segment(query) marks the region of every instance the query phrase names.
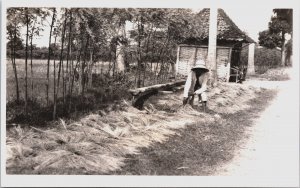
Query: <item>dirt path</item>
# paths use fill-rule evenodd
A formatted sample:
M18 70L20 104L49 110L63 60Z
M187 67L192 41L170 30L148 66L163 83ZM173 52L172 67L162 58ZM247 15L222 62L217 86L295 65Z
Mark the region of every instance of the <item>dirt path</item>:
M261 114L260 118L256 120L254 125L249 128L249 138L235 155L234 159L228 164L224 166L218 175L243 176L243 185L256 186L270 185L273 186L299 186L299 113L299 83L291 70L291 80L287 81L257 81L253 80L244 83L246 84L268 88L276 88L279 90L277 96L271 105Z

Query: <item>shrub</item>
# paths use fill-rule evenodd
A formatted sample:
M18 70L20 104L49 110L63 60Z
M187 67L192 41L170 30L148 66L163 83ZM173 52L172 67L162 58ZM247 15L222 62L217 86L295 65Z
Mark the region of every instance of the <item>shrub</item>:
M116 73L113 77L108 74L98 75L93 75L93 88L89 90L95 93L96 98L101 99L101 101L110 101L117 100L130 97L129 96L128 89L130 88L135 84L129 79L129 75L126 73Z
M281 52L277 49L258 48L256 48L255 55L255 68L256 72L260 74L266 72L268 69L273 68L280 66L281 62Z
M263 47L256 47L255 50L255 58L254 56L255 69L256 73L261 74L267 71L268 69L273 68L280 66L281 62L281 54L280 50L276 49L270 49ZM248 63L248 47L244 47L241 53L241 63L246 64Z

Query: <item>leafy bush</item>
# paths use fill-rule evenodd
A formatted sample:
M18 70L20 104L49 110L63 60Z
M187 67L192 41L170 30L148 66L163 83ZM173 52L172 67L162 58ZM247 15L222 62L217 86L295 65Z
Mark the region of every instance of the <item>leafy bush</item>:
M261 74L265 73L268 69L273 68L279 67L281 63L281 54L280 50L276 49L277 48L271 49L270 49L262 47L256 47L255 50L255 55L254 59L255 67L255 72L259 74ZM246 47L242 49L241 56L241 63L246 64L248 64L248 47Z
M113 77L108 74L99 75L95 74L93 76L93 88L89 90L93 92L94 92L96 97L101 99L101 101L107 101L118 100L123 98L127 98L131 95L128 93L128 89L132 87L135 84L129 78L129 74L127 73L116 73Z
M117 103L122 99L128 99L132 96L127 90L132 87L134 83L129 80L129 75L122 73L116 73L113 77L108 74L99 75L94 73L92 87L86 91L84 95L79 94L71 96L66 96L65 101L65 105L62 97L58 98L57 103L57 117L77 117L91 111L96 110L107 108L108 104ZM48 107L41 104L35 99L28 99L28 114L24 114L24 100L17 102L14 100L7 102L7 113L6 115L8 124L17 123L26 123L24 124L43 126L48 122L52 120L53 104L49 105Z

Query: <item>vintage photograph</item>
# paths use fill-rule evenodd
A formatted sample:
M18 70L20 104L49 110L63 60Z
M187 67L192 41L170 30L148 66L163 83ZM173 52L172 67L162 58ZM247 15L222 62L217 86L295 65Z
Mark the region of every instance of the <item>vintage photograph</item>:
M7 175L73 175L204 176L265 176L299 178L298 87L299 72L294 67L298 62L293 61L293 24L294 12L292 8L275 8L251 10L252 14L243 13L237 8L208 7L186 8L158 8L57 7L6 7L5 29L6 61L6 113L5 171Z

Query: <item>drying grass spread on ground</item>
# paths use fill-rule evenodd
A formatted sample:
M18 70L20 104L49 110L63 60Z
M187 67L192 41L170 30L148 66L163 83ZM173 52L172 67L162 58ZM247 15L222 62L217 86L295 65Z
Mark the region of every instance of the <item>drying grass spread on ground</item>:
M291 71L291 67L284 68L280 67L278 68L276 68L268 69L265 73L261 74L257 74L253 76L251 76L252 78L261 80L276 81L286 81L290 79L289 74L290 69Z
M128 101L123 101L121 105L123 110L107 112L100 110L96 113L88 115L79 121L68 123L61 119L57 125L48 129L42 129L34 127L16 126L7 130L7 173L14 174L108 174L119 169L125 165L126 156L131 155L138 155L141 148L147 148L156 143L164 143L172 136L180 135L178 130L182 130L188 125L194 124L198 125L209 124L216 122L225 121L219 114L225 114L229 115L248 108L247 102L255 97L255 92L259 91L260 89L245 86L240 84L222 83L216 88L209 90L209 97L210 99L208 104L209 112L205 113L196 110L188 105L184 107L181 105L183 96L178 93L167 95L160 95L152 97L146 102L144 110L139 110L132 107Z

